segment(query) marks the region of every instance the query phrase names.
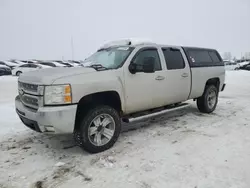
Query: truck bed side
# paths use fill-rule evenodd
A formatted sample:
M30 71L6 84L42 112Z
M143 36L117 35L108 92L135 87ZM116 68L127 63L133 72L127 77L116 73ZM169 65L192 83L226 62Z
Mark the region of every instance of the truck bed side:
M188 99L192 99L200 97L203 93L207 82L211 79L218 79L220 84L219 85L219 90L220 92L222 88L225 81L225 71L224 64L219 54L216 50L212 49L195 48L189 47L183 47L183 49L187 57L190 67L192 81L190 94ZM215 56L216 53L216 58Z

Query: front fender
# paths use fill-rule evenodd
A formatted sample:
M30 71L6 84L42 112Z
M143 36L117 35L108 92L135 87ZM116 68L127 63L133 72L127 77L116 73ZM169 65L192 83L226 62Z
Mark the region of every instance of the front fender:
M101 92L110 91L116 91L119 95L120 97L122 110L126 110L124 108L125 101L124 92L124 87L122 76L123 75L121 71L115 70L111 70L107 71L97 72L85 75L77 75L64 78L58 80L53 84L70 84L72 89L72 102L75 103L79 103L82 97L92 94Z

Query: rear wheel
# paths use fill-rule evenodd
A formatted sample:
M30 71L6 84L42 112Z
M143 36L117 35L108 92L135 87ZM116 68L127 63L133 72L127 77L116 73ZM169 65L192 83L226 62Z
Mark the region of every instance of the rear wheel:
M21 76L19 75L23 73L21 71L17 71L16 74L16 76Z
M109 106L97 106L89 111L83 118L80 126L76 131L75 129L74 135L76 143L85 150L91 153L96 153L101 152L110 148L114 145L118 138L121 130L121 121L119 116L116 110Z
M212 85L207 85L209 86L206 86L204 93L201 97L197 99L197 106L200 112L206 113L210 113L214 111L217 105L218 101L218 90L216 86Z

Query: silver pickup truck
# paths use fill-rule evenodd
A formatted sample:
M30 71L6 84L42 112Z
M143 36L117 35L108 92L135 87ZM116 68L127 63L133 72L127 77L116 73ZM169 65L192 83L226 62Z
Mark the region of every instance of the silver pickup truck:
M185 107L185 101L192 99L197 101L198 108L201 112L210 113L214 111L217 105L219 92L224 90L225 84L225 70L223 62L218 52L213 49L208 49L191 47L171 46L144 41L135 41L129 40L124 40L114 41L104 45L83 62L83 66L74 68L58 68L44 69L22 74L18 80L18 88L19 94L15 100L16 111L23 123L30 128L38 132L59 134L62 133L70 133L74 135L76 143L88 152L95 153L103 151L112 147L120 135L122 121L128 122L172 110Z

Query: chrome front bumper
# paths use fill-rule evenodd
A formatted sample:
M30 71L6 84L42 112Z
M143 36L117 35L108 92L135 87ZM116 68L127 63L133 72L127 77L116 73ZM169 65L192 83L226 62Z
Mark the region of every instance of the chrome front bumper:
M52 132L58 134L69 133L73 133L75 123L75 119L76 115L77 105L72 105L53 107L39 107L38 110L34 110L23 105L23 104L20 100L20 99L18 95L15 99L15 103L16 111L20 118L23 123L28 127L38 132Z

